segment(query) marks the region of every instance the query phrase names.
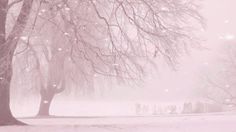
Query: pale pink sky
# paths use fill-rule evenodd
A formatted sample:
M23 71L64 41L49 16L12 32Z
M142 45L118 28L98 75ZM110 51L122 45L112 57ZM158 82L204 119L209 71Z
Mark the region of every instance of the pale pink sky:
M207 39L202 44L210 50L198 51L200 50L194 50L190 56L183 57L180 62L179 71L175 72L171 71L167 67L161 68L161 71L158 76L154 77L153 79L149 79L144 89L127 90L127 88L121 89L115 89L112 93L114 94L107 94L107 98L127 99L142 100L142 99L163 101L186 100L195 98L195 90L201 86L201 82L199 82L199 78L203 72L209 69L214 68L215 62L213 62L219 53L217 49L220 45L223 40L219 37L225 37L226 34L231 35L236 34L236 25L235 27L236 19L235 9L236 1L234 0L202 0L203 6L202 13L206 20L207 25L206 30L203 34L204 34L204 39Z

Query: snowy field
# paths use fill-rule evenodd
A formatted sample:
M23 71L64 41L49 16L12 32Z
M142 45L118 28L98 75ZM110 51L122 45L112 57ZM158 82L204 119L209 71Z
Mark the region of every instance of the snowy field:
M21 118L21 120L31 125L29 126L14 126L0 127L0 132L236 132L236 115L234 114L223 115L217 114L210 115L201 115L167 116L143 117L70 117L72 118L67 117L45 118L31 119L33 118Z

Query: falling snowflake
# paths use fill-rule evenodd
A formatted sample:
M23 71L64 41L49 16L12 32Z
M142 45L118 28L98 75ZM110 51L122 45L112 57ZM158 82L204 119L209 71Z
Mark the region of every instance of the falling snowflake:
M21 36L20 39L24 41L28 40L28 37L26 36Z
M44 104L48 104L49 102L46 100L43 101Z
M234 107L234 105L228 105L228 107Z
M49 43L49 40L45 40L46 43Z
M163 33L164 33L168 32L165 30L160 31Z
M40 16L43 14L40 12L37 14Z
M169 92L169 89L166 89L163 91L168 92Z
M203 28L200 29L201 32L205 32L206 30Z
M53 87L57 87L57 85L55 84L53 84Z
M64 34L65 36L69 36L69 33L65 32Z
M66 11L70 11L71 9L68 7L64 8Z
M42 9L41 11L42 13L46 12L46 9Z
M235 35L231 34L228 34L224 36L224 39L229 40L231 40L235 39Z
M62 4L59 4L56 6L61 7L62 7Z
M161 11L168 11L170 10L166 7L161 7Z
M93 3L96 3L96 0L93 0Z
M231 99L225 99L225 102L231 102Z
M165 112L170 113L171 113L171 109L170 111L169 109Z
M227 24L231 21L228 20L225 20L224 23Z
M109 41L109 38L106 38L103 40L108 41Z
M26 72L29 72L30 70L30 68L26 68Z
M62 51L62 48L58 48L58 51Z
M75 42L78 40L75 38L74 41Z
M117 65L116 63L111 65L115 66L119 66L119 64L118 64Z

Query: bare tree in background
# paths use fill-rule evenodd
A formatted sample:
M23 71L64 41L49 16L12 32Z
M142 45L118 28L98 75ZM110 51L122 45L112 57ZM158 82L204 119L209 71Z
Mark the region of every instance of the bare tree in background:
M234 45L235 41L231 41L227 42L227 40L222 47L221 50L221 57L218 58L220 59L216 61L221 62L222 65L218 68L216 69L218 70L213 72L216 74L212 75L209 72L209 76L207 76L205 82L206 80L207 86L206 84L207 89L207 93L205 93L206 97L211 100L217 103L227 106L231 107L235 107L236 105L236 92L235 88L236 84L236 68L235 70L236 64L236 48Z
M35 2L35 7L38 17L31 25L36 26L39 19L45 20L44 26L50 23L57 27L58 32L62 33L66 39L66 49L70 49L69 55L74 64L81 64L77 62L86 62L85 65L92 73L116 78L122 81L132 81L139 80L144 75L144 65L149 62L151 57L163 57L171 66L175 63L178 56L190 46L193 46L193 36L192 27L200 23L202 19L198 12L198 6L191 0L113 0L109 1L105 0L86 0L82 1L74 0L58 0L50 1L44 0ZM33 0L17 0L9 4L7 0L1 1L1 11L0 15L1 25L1 36L0 75L1 79L0 88L0 125L4 125L17 124L10 111L9 104L9 91L12 74L11 70L12 64L12 60L19 38L25 27L32 5ZM5 30L8 5L12 5L23 2L22 8L12 32L6 38ZM51 67L54 73L60 74L58 78L50 78L53 80L55 79L56 83L60 80L63 75L60 70L63 63L59 54L59 57L51 58ZM50 82L45 88L53 87L53 89L60 85ZM52 15L43 15L48 12ZM41 4L44 4L43 8L41 10Z

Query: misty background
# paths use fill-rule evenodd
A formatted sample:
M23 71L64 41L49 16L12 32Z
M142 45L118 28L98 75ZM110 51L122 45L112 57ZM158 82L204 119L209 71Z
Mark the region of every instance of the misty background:
M202 3L202 8L201 13L205 18L206 26L198 35L202 37L201 48L197 49L192 49L185 55L180 58L174 70L168 67L166 63L157 63L157 71L150 67L150 74L146 76L143 83L138 84L138 86L126 85L119 85L113 84L102 78L95 80L95 84L97 84L95 95L84 95L81 93L76 94L64 92L56 96L53 101L50 111L53 115L83 115L87 116L96 115L125 115L123 114L135 115L137 104L144 104L150 105L151 108L156 105L175 104L180 105L186 102L201 100L206 100L204 97L204 92L207 88L205 80L204 81L205 76L214 76L214 72L218 71L220 68L224 68L220 59L225 53L222 49L225 45L234 44L236 31L235 28L236 18L234 13L235 9L234 5L236 4L235 0L226 0L222 1L210 0L204 0ZM27 90L24 95L12 95L13 99L11 105L14 115L19 116L32 116L37 113L39 102L39 96L27 94ZM106 87L102 91L98 87ZM23 101L19 99L20 97Z

